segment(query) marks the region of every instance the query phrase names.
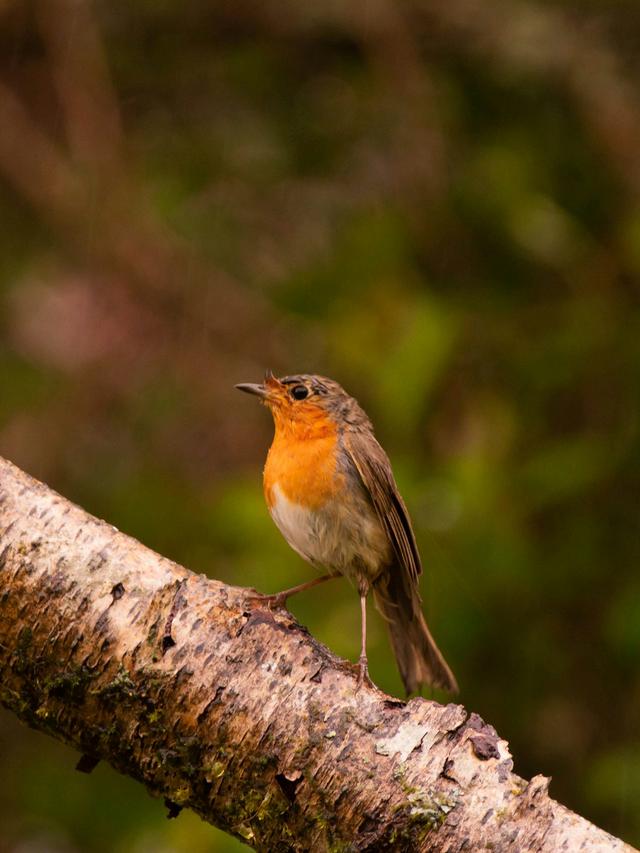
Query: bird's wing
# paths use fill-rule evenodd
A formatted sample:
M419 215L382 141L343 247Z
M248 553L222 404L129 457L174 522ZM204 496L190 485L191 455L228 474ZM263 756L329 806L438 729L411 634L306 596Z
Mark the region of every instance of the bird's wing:
M384 450L370 432L347 431L343 435L343 446L351 458L370 497L377 514L388 535L398 560L409 576L416 584L422 570L420 558L408 511L397 487L389 460Z

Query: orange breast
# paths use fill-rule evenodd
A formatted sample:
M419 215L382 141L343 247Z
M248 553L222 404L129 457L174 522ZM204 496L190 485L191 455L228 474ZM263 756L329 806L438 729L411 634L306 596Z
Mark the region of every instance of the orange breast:
M273 490L277 485L288 500L311 509L318 509L334 496L342 487L344 480L343 474L337 469L336 456L338 435L333 424L325 423L322 429L297 428L279 429L277 424L274 440L268 454L264 470L264 492L268 504L271 508L275 500Z

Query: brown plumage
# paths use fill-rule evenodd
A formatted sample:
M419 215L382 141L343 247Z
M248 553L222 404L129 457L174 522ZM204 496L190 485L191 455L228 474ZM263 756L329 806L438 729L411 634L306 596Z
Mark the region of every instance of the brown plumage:
M373 427L360 405L333 380L313 375L288 376L278 380L269 373L262 385L239 385L238 389L259 395L274 415L275 434L264 471L265 494L272 517L291 546L313 565L326 568L330 574L269 598L283 604L289 595L337 575L344 575L356 585L361 598L363 627L359 678L368 678L366 654L366 594L372 588L376 605L384 617L405 689L411 694L427 683L457 693L457 682L436 645L424 620L418 584L422 566L408 512L396 484L388 457L374 436Z
M373 590L375 604L385 620L404 686L408 693L415 692L425 683L437 686L454 693L458 692L457 682L434 640L424 618L418 584L422 569L421 561L407 508L396 484L389 459L370 430L365 432L349 432L345 437L345 445L371 498L374 507L391 541L395 558L394 562L385 568L374 581Z

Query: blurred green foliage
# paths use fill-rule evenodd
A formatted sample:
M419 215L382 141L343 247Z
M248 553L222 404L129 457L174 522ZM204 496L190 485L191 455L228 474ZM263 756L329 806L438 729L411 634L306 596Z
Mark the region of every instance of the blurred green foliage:
M551 774L553 796L631 843L640 844L640 453L638 444L640 213L640 108L636 51L640 22L629 2L503 2L498 13L461 0L354 7L350 4L239 3L227 8L169 0L123 5L13 0L0 13L0 118L7 143L0 147L0 452L114 525L170 557L226 581L272 591L304 580L310 571L275 531L263 503L259 473L271 433L267 414L231 390L234 382L260 379L263 370L319 372L340 380L366 407L389 454L413 517L425 565L423 593L431 625L462 686L461 700L509 739L519 774ZM187 813L171 822L139 786L102 766L87 778L73 772L76 755L2 715L0 748L6 785L0 791L1 851L232 851L241 846ZM354 658L358 649L358 608L354 592L343 582L292 602L294 613L337 653ZM375 617L369 638L372 676L383 689L399 695L401 688L382 625Z

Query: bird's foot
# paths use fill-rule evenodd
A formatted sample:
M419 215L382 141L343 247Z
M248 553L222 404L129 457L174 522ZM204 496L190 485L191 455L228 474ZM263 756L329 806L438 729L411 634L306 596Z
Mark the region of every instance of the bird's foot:
M366 656L361 656L357 665L357 672L358 670L356 690L359 690L364 685L377 690L378 689L370 677L368 669L368 662Z
M288 597L285 593L269 594L263 594L255 592L246 597L251 607L266 607L269 609L285 609Z

